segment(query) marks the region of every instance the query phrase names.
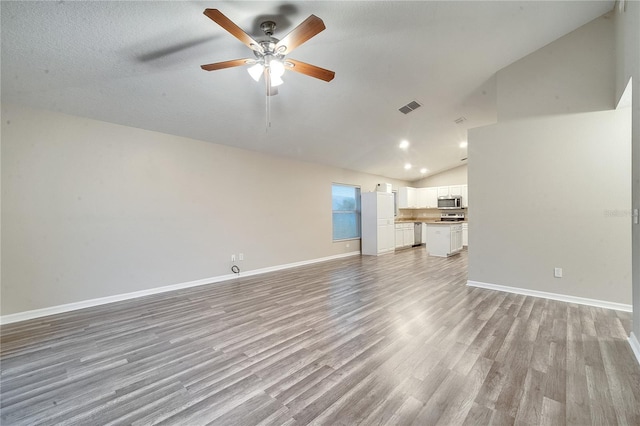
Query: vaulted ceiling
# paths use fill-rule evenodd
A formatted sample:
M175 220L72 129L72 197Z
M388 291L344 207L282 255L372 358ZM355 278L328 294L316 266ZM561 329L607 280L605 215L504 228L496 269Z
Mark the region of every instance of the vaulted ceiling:
M612 1L367 1L241 2L89 1L1 2L1 100L105 121L411 181L421 177L420 168L428 168L427 175L460 165L467 151L458 145L466 139L467 129L496 122L495 72L614 8ZM200 69L202 64L254 56L249 49L203 14L204 8L217 8L254 38L261 37L260 22L269 19L276 22L275 37L282 38L312 13L323 19L327 29L297 48L290 57L335 71L336 78L329 83L288 71L277 96L269 97L270 125L267 125L267 100L263 83L254 82L243 67L207 72ZM422 106L406 115L398 109L414 100ZM397 146L404 138L410 142L410 148L403 152ZM406 162L414 166L409 170L403 169Z

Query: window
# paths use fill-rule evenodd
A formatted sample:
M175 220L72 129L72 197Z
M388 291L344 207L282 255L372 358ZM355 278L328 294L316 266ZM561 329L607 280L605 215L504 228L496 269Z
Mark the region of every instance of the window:
M360 188L346 185L334 184L332 186L333 240L355 239L360 237Z

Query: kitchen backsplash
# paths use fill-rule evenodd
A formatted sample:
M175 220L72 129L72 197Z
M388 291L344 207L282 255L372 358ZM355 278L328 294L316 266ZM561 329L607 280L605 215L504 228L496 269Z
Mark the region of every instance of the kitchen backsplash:
M398 214L395 219L398 220L423 219L430 220L439 220L443 211L444 210L432 209L399 209ZM465 219L469 220L468 219L467 213L466 209L462 210L447 210L448 213L463 212L465 213Z

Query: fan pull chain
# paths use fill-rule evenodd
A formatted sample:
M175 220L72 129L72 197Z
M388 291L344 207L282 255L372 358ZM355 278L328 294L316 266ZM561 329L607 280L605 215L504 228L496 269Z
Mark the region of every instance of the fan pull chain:
M265 129L265 133L268 132L269 128L271 127L270 114L270 81L267 74L265 72L265 83L266 89L265 93L266 101L266 109L265 114L266 118Z
M266 119L265 128L265 132L268 132L269 127L271 126L270 117L270 98L266 92L266 104L265 102L266 108L265 115Z

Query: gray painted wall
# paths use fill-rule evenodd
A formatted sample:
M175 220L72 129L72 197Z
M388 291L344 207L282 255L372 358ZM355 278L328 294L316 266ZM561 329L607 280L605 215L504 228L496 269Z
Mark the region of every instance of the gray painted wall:
M40 110L2 105L2 315L144 290L230 274L230 254L243 252L245 259L239 266L245 271L316 259L359 250L359 240L332 243L331 184L335 182L362 186L362 191L373 191L379 182L391 182L395 187L404 186L406 182L281 158L185 138Z
M632 93L632 209L640 209L640 1L627 1L618 4L614 10L614 18L616 33L616 41L615 50L617 54L616 59L616 102L620 99L631 78L633 82ZM633 316L633 328L637 338L640 334L640 225L630 225L632 237L633 300L634 309Z
M627 304L631 304L631 241L628 212L631 204L631 113L630 109L613 111L615 71L615 29L611 15L599 18L500 71L497 76L498 98L498 124L469 131L469 280ZM564 279L553 278L553 267L563 267Z
M469 177L469 280L485 283L626 304L631 304L631 244L627 212L630 206L630 110L610 111L515 120L471 131ZM563 279L553 278L554 267L563 267Z
M552 114L567 114L579 112L608 110L614 108L615 62L614 36L615 30L611 12L581 27L499 71L497 75L497 95L498 121Z

